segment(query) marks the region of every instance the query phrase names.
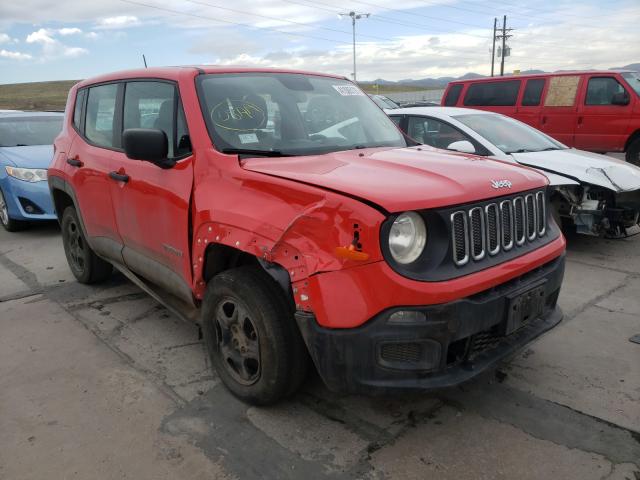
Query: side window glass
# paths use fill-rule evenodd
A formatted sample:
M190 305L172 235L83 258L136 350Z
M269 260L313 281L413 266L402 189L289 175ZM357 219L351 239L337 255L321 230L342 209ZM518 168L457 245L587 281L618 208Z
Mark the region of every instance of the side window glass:
M77 92L75 106L74 105L73 124L77 130L81 132L81 125L82 117L81 119L82 110L84 103L86 93L86 89L82 89Z
M575 99L580 78L580 76L575 76L561 76L551 77L548 90L544 102L544 106L549 107L560 107L573 106L575 103Z
M176 90L173 84L164 82L144 81L133 81L126 84L124 100L123 130L134 128L141 128L158 129L164 131L168 140L168 158L176 157L176 113L175 109L176 101Z
M100 146L112 148L114 145L114 121L116 100L118 84L108 84L89 88L86 110L85 129L85 137L93 144Z
M468 137L458 130L448 124L432 118L416 117L409 117L408 128L408 136L423 144L442 149L447 149L450 144L459 141L471 141Z
M453 86L447 93L444 104L447 106L455 106L457 103L460 96L461 90L462 92L463 85L459 84Z
M542 93L545 83L545 79L531 79L527 81L525 89L522 100L522 106L537 106L540 104Z
M614 95L624 93L625 91L623 86L613 77L591 77L588 82L587 92L585 100L585 105L613 105L613 99Z
M402 117L400 116L391 116L390 118L393 122L395 125L399 127L400 123L402 119Z
M465 95L464 102L464 106L515 106L521 81L519 80L509 80L511 81L489 82L480 82L471 84Z

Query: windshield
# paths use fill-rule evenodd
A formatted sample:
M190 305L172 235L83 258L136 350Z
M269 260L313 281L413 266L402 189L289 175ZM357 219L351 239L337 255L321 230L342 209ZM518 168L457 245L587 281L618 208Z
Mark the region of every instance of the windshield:
M318 154L351 149L383 146L394 147L405 147L408 143L394 124L358 87L346 80L299 74L261 73L237 74L211 74L198 77L198 89L204 115L214 144L218 150L231 153L269 153L275 156Z
M61 116L0 118L0 147L26 146L39 145L47 145L52 144L56 136L61 132L63 117L61 114Z
M640 95L640 74L636 72L625 72L627 73L622 73L622 76L633 89L635 91L637 95Z
M543 133L523 123L506 116L489 114L470 114L466 115L459 115L452 117L476 132L506 154L565 149L566 147Z

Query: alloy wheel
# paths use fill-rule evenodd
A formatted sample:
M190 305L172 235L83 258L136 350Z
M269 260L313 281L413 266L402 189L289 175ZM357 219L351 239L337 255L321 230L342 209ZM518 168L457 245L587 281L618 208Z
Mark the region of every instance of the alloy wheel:
M251 385L259 379L261 367L258 332L245 305L236 298L227 297L221 300L215 310L214 324L216 329L217 348L225 368L236 381L244 385Z
M9 219L8 208L3 194L0 190L0 221L1 221L3 225L7 226L9 222Z
M86 254L85 249L85 243L80 230L76 222L72 220L67 223L66 234L69 257L75 269L80 272L84 271Z

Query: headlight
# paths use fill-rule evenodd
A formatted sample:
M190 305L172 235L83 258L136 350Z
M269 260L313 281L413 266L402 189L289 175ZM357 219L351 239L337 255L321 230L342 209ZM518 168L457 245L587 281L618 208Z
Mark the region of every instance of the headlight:
M401 264L407 264L413 262L420 256L424 249L427 238L427 232L425 224L421 216L415 212L405 212L397 217L391 227L389 234L389 247L391 254L395 261Z
M5 169L8 175L20 180L33 183L47 180L47 169L39 169L21 168L6 166Z

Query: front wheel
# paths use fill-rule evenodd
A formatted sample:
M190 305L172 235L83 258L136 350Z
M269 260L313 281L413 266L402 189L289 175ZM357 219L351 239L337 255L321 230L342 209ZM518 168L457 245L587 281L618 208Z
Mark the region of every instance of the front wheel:
M241 267L220 273L209 282L203 303L201 322L204 338L212 365L227 388L239 399L254 405L266 405L274 403L298 389L306 375L308 355L293 315L293 309L279 286L260 267Z
M64 211L62 216L61 225L63 244L69 266L73 274L80 283L90 284L104 281L112 274L112 265L96 255L91 248L88 243L81 228L77 213L74 207L67 207Z
M640 167L640 138L637 138L630 144L625 157L627 162Z
M10 232L15 232L26 228L27 224L26 222L20 221L10 218L8 210L8 206L5 199L4 194L0 188L0 223L4 229Z

